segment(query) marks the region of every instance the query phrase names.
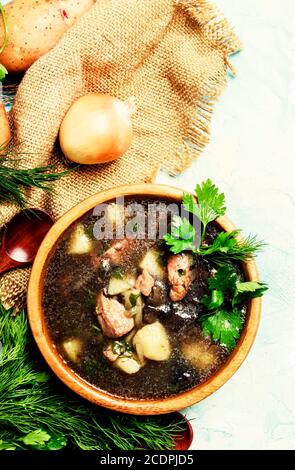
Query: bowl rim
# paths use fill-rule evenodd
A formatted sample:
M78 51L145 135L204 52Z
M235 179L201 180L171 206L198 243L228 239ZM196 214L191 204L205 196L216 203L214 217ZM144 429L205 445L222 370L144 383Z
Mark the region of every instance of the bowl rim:
M47 329L42 306L43 285L50 256L55 249L56 245L70 225L76 221L97 205L121 196L159 197L180 201L184 190L168 185L142 183L144 184L123 185L106 190L89 197L73 207L55 222L45 237L39 249L33 265L29 281L27 301L29 322L35 340L41 353L49 366L62 382L75 392L84 398L96 404L113 410L132 414L145 415L163 414L177 411L197 403L212 394L228 381L240 366L247 356L254 341L259 324L261 311L261 298L250 299L248 317L237 345L223 365L207 380L192 389L170 397L158 399L134 399L120 397L101 390L97 388L76 374L59 354L50 337ZM259 281L259 274L255 261L252 259L242 265L248 280ZM216 220L223 230L230 231L237 229L234 225L225 215Z

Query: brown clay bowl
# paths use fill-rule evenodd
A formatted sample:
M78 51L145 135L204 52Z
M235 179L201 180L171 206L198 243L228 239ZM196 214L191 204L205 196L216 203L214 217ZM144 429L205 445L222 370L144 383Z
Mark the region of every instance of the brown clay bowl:
M37 254L31 274L28 292L28 311L30 324L34 337L41 352L48 364L55 373L68 387L81 396L98 405L118 411L133 414L143 415L162 414L182 409L198 402L212 394L230 379L245 359L254 341L260 320L261 298L255 298L250 301L248 318L236 347L232 352L223 366L205 382L188 391L163 399L151 399L143 400L122 398L112 395L97 388L78 376L65 362L58 353L49 335L44 317L42 306L43 285L48 264L57 244L71 224L97 205L108 201L118 196L152 196L173 199L177 202L181 201L183 190L168 186L150 184L141 184L118 187L105 191L88 198L71 209L55 223L46 236ZM248 280L259 281L259 276L255 262L252 260L244 265L245 274ZM236 228L227 217L221 217L216 221L224 231L231 231Z

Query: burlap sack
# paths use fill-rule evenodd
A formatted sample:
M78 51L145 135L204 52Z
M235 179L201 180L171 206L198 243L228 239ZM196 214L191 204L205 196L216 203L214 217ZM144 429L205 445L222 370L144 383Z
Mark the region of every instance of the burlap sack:
M32 191L29 200L30 206L44 208L57 218L74 205L86 197L109 187L126 183L150 181L161 165L176 173L186 167L194 156L198 155L208 141L209 133L208 127L214 103L225 86L229 54L239 49L240 44L225 18L206 0L98 0L96 5L67 32L55 48L36 62L26 74L20 85L11 114L11 119L16 140L22 144L20 150L32 153L20 164L26 168L56 162L63 168L62 158L55 146L59 128L66 111L75 99L86 92L104 92L123 99L136 97L137 111L133 117L134 141L129 151L118 161L100 166L82 168L56 183L57 197L38 191ZM24 301L30 268L26 268L3 275L0 281L0 296L5 305L20 306ZM18 209L10 206L0 206L1 213L7 222Z

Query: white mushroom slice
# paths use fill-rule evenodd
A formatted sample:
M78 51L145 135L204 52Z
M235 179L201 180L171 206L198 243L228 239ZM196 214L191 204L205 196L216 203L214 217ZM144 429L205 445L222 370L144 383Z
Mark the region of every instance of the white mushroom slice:
M78 224L71 235L69 242L68 249L68 254L75 255L80 255L88 253L92 251L93 247L93 242L85 232L84 226L82 224Z
M157 322L147 325L141 328L135 335L133 339L133 344L140 360L144 357L151 360L160 361L168 360L171 354L171 349L169 341L168 336L165 329L161 323L157 321Z

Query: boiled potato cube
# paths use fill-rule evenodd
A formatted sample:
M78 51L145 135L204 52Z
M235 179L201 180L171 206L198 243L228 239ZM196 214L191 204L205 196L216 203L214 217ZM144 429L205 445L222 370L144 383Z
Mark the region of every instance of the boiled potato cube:
M133 339L133 344L140 360L144 357L151 360L160 361L168 360L171 354L171 349L169 341L168 336L165 329L161 323L157 321L157 322L147 325L141 328L136 334Z
M75 338L74 339L70 339L63 342L62 346L68 357L71 361L76 362L77 362L78 358L81 353L82 349L82 344L80 340L81 339Z
M162 265L160 259L161 261L161 252L155 248L151 248L145 255L141 261L139 265L140 268L149 272L150 275L158 277L162 279L165 275L165 269Z
M93 247L93 240L91 240L85 232L84 225L80 224L76 226L76 227L70 238L69 244L68 247L68 254L76 255L80 255L88 253L92 251Z
M134 358L136 357L119 357L114 363L114 365L125 373L131 375L137 373L141 368L141 364Z
M133 287L134 287L135 283L136 280L134 276L130 276L126 275L128 276L122 276L122 278L118 278L114 276L110 278L108 289L108 295L116 295L120 294Z

